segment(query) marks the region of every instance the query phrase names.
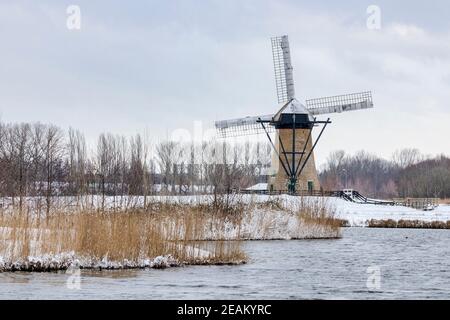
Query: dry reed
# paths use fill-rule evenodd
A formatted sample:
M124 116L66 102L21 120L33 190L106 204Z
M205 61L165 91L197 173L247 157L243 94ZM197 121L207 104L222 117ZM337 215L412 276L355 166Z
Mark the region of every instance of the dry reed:
M403 228L426 229L450 229L450 221L432 221L410 220L400 220L396 221L391 219L383 220L372 219L368 221L368 227L377 228Z
M71 252L71 260L80 260L81 267L88 268L103 267L139 267L151 265L146 261L160 257L169 257L166 264L232 264L245 262L246 257L241 248L241 239L333 238L340 237L340 227L343 222L334 217L333 211L323 200L317 199L272 197L261 202L245 199L241 196L222 196L217 198L188 202L172 198L149 198L144 205L137 198L124 200L124 205L100 206L97 198L69 199L69 205L61 199L55 199L53 209L48 213L41 209L40 202L34 198L24 211L13 207L0 209L0 266L9 261L10 269L42 271L69 267L71 262L44 267L39 263L30 264L30 260L48 255L53 262L52 257ZM17 261L17 267L10 267Z
M111 211L91 209L52 212L48 215L38 215L31 211L25 212L14 210L0 211L0 257L9 261L26 261L31 256L55 255L66 252L74 252L77 257L87 257L93 264L100 261L112 261L124 266L141 266L140 261L161 256L170 256L180 264L219 264L240 263L245 261L245 256L240 247L239 240L228 244L220 241L209 243L204 241L205 225L216 223L208 215L207 209L194 207L159 203L156 211L154 206L144 209L117 210ZM218 234L222 230L216 227Z

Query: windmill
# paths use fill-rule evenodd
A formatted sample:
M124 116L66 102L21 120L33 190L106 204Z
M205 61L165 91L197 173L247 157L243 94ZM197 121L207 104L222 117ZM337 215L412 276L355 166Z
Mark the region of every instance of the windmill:
M371 92L364 92L335 96L310 99L303 104L296 100L288 36L284 36L271 38L277 97L279 105L276 114L254 116L228 120L216 121L215 126L220 137L224 138L256 134L266 134L273 149L272 166L275 172L269 179L268 189L294 193L298 190L306 190L311 191L321 189L316 169L313 152L327 125L331 123L330 118L323 120L317 120L316 116L372 108L373 104ZM314 127L320 127L320 131L314 143L312 137L312 131ZM276 132L273 140L270 134Z

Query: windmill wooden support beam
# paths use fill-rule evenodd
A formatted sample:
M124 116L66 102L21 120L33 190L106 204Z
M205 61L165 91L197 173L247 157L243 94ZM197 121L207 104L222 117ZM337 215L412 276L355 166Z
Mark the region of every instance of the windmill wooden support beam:
M292 133L290 134L292 138L292 147L290 151L286 150L279 134L278 139L281 150L279 150L273 142L268 132L264 123L277 127L278 123L273 121L263 120L257 120L265 131L271 145L274 151L278 156L278 160L281 165L288 180L286 186L289 193L295 194L297 190L297 180L301 175L309 160L327 125L331 123L329 118L325 121L317 121L314 117L314 120L307 123L295 123L296 118L294 113L292 117L293 120ZM301 151L297 151L298 143L296 140L296 130L302 130L306 124L309 128L308 137L301 147ZM311 148L307 148L309 142L311 137L312 128L320 124L323 124L322 128L316 140ZM295 155L300 155L300 158L297 163ZM289 162L288 155L291 157ZM306 159L302 162L303 158ZM284 155L283 159L281 155ZM304 158L305 154L307 158Z

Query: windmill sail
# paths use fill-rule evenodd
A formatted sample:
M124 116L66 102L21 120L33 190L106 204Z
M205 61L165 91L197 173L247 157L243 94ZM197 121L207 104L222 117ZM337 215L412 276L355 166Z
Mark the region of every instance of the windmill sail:
M256 116L232 119L226 120L216 121L215 125L218 135L223 138L250 135L265 133L265 132L259 120L266 121L270 121L274 115L262 115L260 116ZM271 125L266 126L266 130L273 133L274 129Z
M274 115L257 116L225 120L214 122L218 135L222 138L265 133L274 151L272 162L273 171L268 180L268 190L287 191L295 194L297 190L306 190L310 192L321 189L314 158L314 150L326 126L331 122L329 118L325 121L316 120L316 115L335 113L371 108L373 104L371 92L364 92L306 100L305 106L295 98L293 74L288 36L271 38L277 97L279 105L278 110ZM319 134L313 143L312 132L313 128L322 125L323 125ZM274 139L268 132L276 132Z
M334 113L339 113L349 111L365 109L374 107L373 106L372 96L371 92L360 92L351 94L319 98L306 100L306 105L309 111L312 115L316 115Z
M290 50L289 45L288 38L285 34L285 36L271 38L272 46L272 50L274 66L276 85L278 103L284 103L294 98L295 96L295 92L293 78L293 69L291 61Z

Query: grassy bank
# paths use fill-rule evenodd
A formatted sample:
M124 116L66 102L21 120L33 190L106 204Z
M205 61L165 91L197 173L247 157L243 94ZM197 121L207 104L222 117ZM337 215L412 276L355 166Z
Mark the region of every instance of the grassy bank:
M391 219L381 220L372 219L368 221L368 227L377 228L406 228L429 229L450 229L450 221L432 221L410 220L400 220L396 221Z

